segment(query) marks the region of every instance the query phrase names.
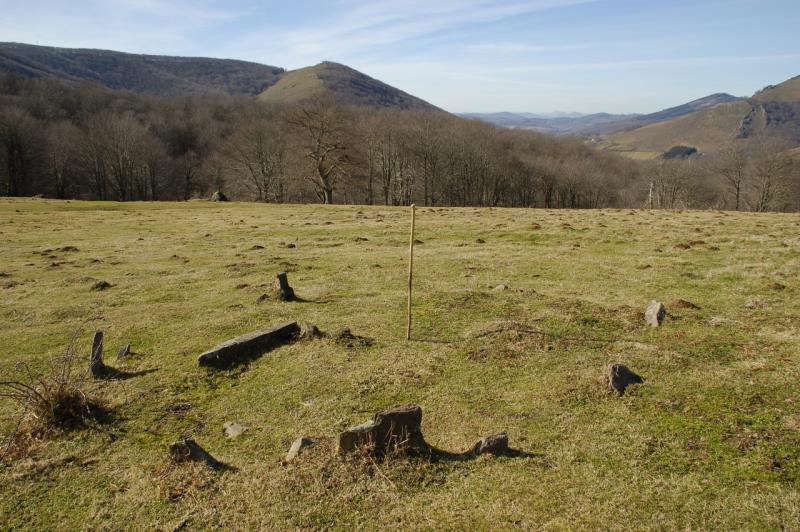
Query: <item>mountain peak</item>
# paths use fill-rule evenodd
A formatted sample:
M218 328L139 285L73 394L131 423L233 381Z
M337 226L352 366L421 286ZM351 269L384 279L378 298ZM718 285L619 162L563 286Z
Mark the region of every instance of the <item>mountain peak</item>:
M281 75L276 83L268 88L257 97L262 102L296 102L330 93L339 103L349 105L362 105L379 108L390 107L409 110L439 110L436 107L422 100L360 72L346 65L329 61L324 61L316 65L287 72Z

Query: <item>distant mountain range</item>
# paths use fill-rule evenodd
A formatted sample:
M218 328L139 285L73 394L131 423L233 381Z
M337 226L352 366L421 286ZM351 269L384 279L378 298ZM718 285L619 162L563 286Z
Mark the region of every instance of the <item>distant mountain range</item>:
M465 113L460 116L486 121L502 127L528 129L560 136L569 135L584 137L597 148L615 151L638 158L652 158L660 155L674 146L681 145L695 147L700 154L718 152L732 142L762 135L781 140L790 145L800 146L800 75L779 84L766 87L749 98L736 97L725 93L717 93L654 113L646 114L617 115L604 113L570 116L566 112L554 117L543 117L527 113Z
M572 135L585 136L611 133L640 127L653 123L674 118L723 103L740 100L739 98L723 93L718 93L681 105L650 114L617 114L599 113L591 114L569 113L558 113L554 116L540 115L528 113L461 113L462 117L477 119L505 127L534 130L557 135Z
M325 62L315 66L289 71L279 67L237 60L143 55L103 50L58 48L15 43L0 43L0 71L31 77L47 76L74 83L83 82L95 83L111 88L159 95L210 94L251 95L268 102L290 102L328 93L333 95L340 103L365 106L421 110L438 109L428 103L346 66L335 63Z

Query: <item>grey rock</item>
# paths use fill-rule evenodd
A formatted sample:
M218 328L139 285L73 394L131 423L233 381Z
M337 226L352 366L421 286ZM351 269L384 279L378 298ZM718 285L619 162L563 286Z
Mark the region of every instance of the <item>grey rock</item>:
M502 432L500 433L488 436L480 440L467 451L468 454L476 455L485 454L496 454L494 455L504 454L509 452L508 439L507 433Z
M224 423L223 428L224 433L226 438L230 439L234 439L240 437L247 429L247 427L235 421L229 421Z
M500 284L494 287L494 291L503 291L508 290L509 287L507 285L503 284Z
M645 314L645 322L654 327L657 327L661 325L666 315L666 310L663 304L656 300L651 300L646 309Z
M289 463L298 457L301 453L304 448L310 447L316 444L316 440L306 437L300 437L295 440L290 447L284 460L284 464Z
M220 191L217 191L213 193L211 197L211 201L216 202L226 202L230 200L227 197L224 193Z
M627 387L632 384L640 384L644 382L643 378L630 370L628 367L622 364L611 364L608 369L608 381L611 388L618 392L620 396L624 394Z
M306 322L300 323L300 330L298 338L303 339L317 339L325 337L325 333L323 332L314 324Z

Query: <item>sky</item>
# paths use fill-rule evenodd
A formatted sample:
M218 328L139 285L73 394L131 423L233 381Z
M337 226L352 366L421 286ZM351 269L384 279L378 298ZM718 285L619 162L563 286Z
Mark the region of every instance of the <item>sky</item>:
M746 97L761 88L800 74L800 0L373 0L287 1L261 0L0 0L0 40L64 47L98 48L137 53L242 59L292 69L328 61L343 63L452 112L549 112L556 111L630 113L652 112L720 91Z

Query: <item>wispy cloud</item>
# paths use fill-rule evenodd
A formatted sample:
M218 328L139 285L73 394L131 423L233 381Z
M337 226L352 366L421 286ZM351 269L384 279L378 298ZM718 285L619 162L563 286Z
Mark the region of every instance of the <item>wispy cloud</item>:
M467 52L491 54L507 54L530 53L563 52L567 51L584 50L598 46L594 44L583 43L579 44L536 44L505 42L498 42L494 43L467 44L462 47Z
M241 52L252 58L259 56L273 57L278 56L287 57L291 67L317 61L321 58L345 58L378 47L389 45L401 45L423 37L457 30L469 25L490 23L512 17L541 11L594 2L599 0L532 0L501 3L478 0L445 0L437 2L417 0L395 1L379 0L365 5L351 2L339 3L336 19L300 27L286 31L270 32L270 37L265 44L261 31L244 38L236 45Z

